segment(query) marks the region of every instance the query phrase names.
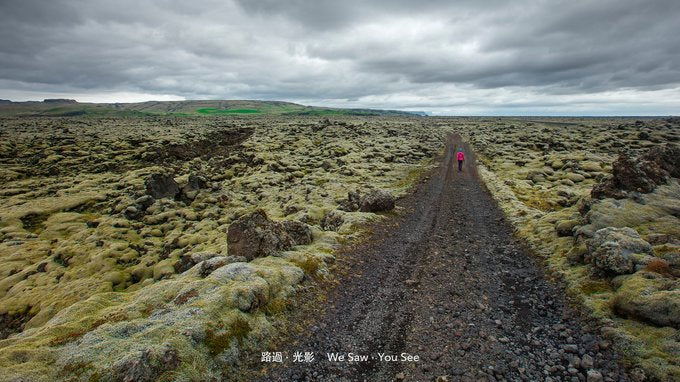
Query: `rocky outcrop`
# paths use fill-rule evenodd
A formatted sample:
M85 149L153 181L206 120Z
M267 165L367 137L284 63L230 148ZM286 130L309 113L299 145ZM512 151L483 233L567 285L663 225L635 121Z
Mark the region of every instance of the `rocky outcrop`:
M177 273L182 273L190 269L197 264L219 256L219 254L210 252L199 252L195 253L189 253L181 255L177 261L172 265Z
M667 183L669 177L680 177L680 146L673 144L665 144L651 149L642 155L635 157L625 154L620 154L613 164L612 175L604 179L593 187L591 194L593 198L604 198L608 197L618 199L625 198L630 191L645 193L651 192L659 185Z
M642 157L643 160L654 163L664 171L667 172L669 176L676 178L680 178L680 145L674 144L664 144L666 145L655 146L645 153Z
M203 138L192 141L181 143L173 143L164 145L158 149L157 153L153 156L157 162L164 162L168 160L179 160L186 161L197 157L210 158L217 156L227 156L235 151L236 147L251 136L253 133L253 129L247 128L240 128L238 129L231 129L219 130L206 133Z
M295 245L295 241L291 238L283 224L269 219L264 210L259 209L254 212L240 218L229 226L227 234L228 248L228 253L233 256L242 256L249 260L259 257L271 255L290 249Z
M616 313L621 316L633 318L650 323L656 326L667 326L680 328L680 289L677 280L673 280L648 272L639 272L627 278L619 288L615 296L613 306Z
M345 222L341 212L333 211L328 211L323 217L320 222L321 228L325 231L337 231L341 225Z
M365 212L377 212L390 210L394 208L395 204L395 200L394 196L390 193L384 190L371 190L365 195L361 198L360 207L360 211Z
M207 187L207 181L203 177L193 174L189 175L187 184L182 187L180 196L182 200L189 202L195 199L199 191Z
M573 236L573 229L579 225L579 220L568 220L557 222L555 226L555 230L558 236L562 237L569 236Z
M147 194L156 199L165 198L167 197L174 198L179 194L180 190L178 185L172 176L160 173L156 173L151 175L145 179L145 183Z
M206 277L217 269L229 264L237 262L243 262L247 260L243 257L231 256L217 256L219 257L214 257L201 262L200 261L199 268L199 273L201 277Z
M349 212L353 212L359 210L361 201L360 195L358 190L348 192L347 199L340 200L338 209L344 211Z
M150 195L143 195L136 199L133 204L127 207L122 213L129 219L139 220L145 215L146 211L155 201L154 197Z
M641 238L636 231L627 227L620 228L608 227L599 230L595 232L592 238L586 241L587 252L584 258L586 263L590 263L596 271L608 275L616 275L633 273L635 271L634 254L648 254L652 252L652 248L650 244Z
M28 313L18 313L14 314L4 313L0 315L0 340L4 339L8 337L12 334L20 332L23 330L23 326L34 316Z
M306 224L302 222L298 221L289 220L282 223L287 233L296 245L306 245L312 243L312 232L310 227Z

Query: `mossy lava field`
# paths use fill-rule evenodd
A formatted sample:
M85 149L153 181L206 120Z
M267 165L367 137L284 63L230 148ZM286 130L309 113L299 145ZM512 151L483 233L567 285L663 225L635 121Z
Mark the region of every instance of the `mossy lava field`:
M680 129L679 118L457 118L405 116L302 116L240 115L77 117L0 116L0 381L224 380L238 374L246 353L258 351L278 335L277 322L284 321L301 290L334 280L335 254L341 246L370 239L370 223L406 214L399 201L441 159L449 133L457 132L476 153L479 175L521 240L525 241L550 274L563 281L574 305L601 324L602 335L622 354L626 366L653 380L680 380Z

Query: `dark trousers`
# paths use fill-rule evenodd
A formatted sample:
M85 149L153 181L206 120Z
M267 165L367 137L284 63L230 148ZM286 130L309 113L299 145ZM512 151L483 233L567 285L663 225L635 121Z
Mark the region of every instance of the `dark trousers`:
M463 160L458 160L458 171L462 171Z

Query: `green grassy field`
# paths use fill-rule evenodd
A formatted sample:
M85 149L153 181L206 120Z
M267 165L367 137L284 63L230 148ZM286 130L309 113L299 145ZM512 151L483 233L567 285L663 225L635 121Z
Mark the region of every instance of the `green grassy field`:
M199 114L216 115L223 114L256 114L261 112L257 109L227 109L205 108L200 108L195 111Z

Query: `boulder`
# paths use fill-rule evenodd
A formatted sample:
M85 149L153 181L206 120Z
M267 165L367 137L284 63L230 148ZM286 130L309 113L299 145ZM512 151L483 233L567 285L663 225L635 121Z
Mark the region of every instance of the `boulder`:
M249 280L256 276L255 272L256 268L251 264L244 262L236 262L228 264L217 269L210 274L208 278L215 280L223 284L236 280L239 281L244 281Z
M129 219L139 220L145 215L146 211L155 201L154 197L150 195L143 195L135 200L133 205L128 206L122 213Z
M288 234L283 224L270 220L263 209L259 209L250 214L243 216L229 226L227 234L228 248L228 253L233 256L242 256L249 260L256 258L275 254L292 248L295 243Z
M199 272L200 276L205 278L216 270L226 265L233 263L246 261L245 257L227 256L218 256L202 261L199 265Z
M344 219L341 213L334 211L328 211L323 217L320 222L321 228L325 231L337 231L342 224L344 223Z
M178 185L172 176L160 173L156 173L151 175L145 179L145 183L147 194L156 199L168 197L175 198L180 192Z
M564 220L566 221L561 221L556 224L555 229L556 232L558 236L562 237L567 236L573 236L573 229L580 224L578 220Z
M187 184L182 187L181 194L182 198L188 201L195 199L197 194L199 190L207 188L207 181L202 177L193 174L189 175Z
M602 171L602 168L600 164L596 162L592 161L584 161L580 163L579 164L579 168L584 171L589 172L598 172Z
M605 242L592 253L590 257L590 263L597 269L607 274L611 274L616 275L633 273L635 269L633 260L631 256L624 255L624 252L619 244L615 242Z
M197 264L212 258L219 256L219 254L210 252L198 252L196 253L189 253L180 255L179 259L172 265L177 273L182 273L190 269Z
M643 160L655 163L671 177L680 178L680 144L667 144L656 146L651 149L641 156Z
M152 205L155 201L155 200L152 196L148 195L144 195L136 199L134 203L142 210L145 210Z
M360 205L360 210L363 212L377 212L390 210L395 207L395 199L393 195L387 191L383 190L371 190L365 195L361 198Z
M296 245L306 245L312 243L312 232L310 227L306 224L302 222L298 221L289 220L282 223L286 231Z
M586 382L600 382L604 381L604 379L602 375L599 371L590 369L592 370L587 370Z
M610 275L615 275L633 273L635 268L632 254L649 254L653 251L651 245L640 237L636 231L628 227L619 228L607 227L594 232L593 237L586 241L587 249L587 253L585 256L585 262L591 264L594 268L602 273Z
M338 209L344 211L349 212L353 212L359 210L361 201L360 195L358 190L348 192L347 199L340 201Z
M650 272L640 272L628 277L618 289L613 301L614 311L621 316L634 318L658 326L668 326L680 329L680 285L677 280L673 280Z
M601 181L594 185L591 191L591 195L594 199L611 198L620 199L624 198L628 195L625 191L618 188L615 183L613 177L607 176L601 180Z
M606 177L593 187L591 194L593 198L603 198L608 197L620 199L626 197L628 191L634 191L642 193L650 193L659 185L667 183L669 177L680 177L680 146L673 144L668 144L654 147L642 155L635 157L624 153L620 154L613 164L612 176Z

